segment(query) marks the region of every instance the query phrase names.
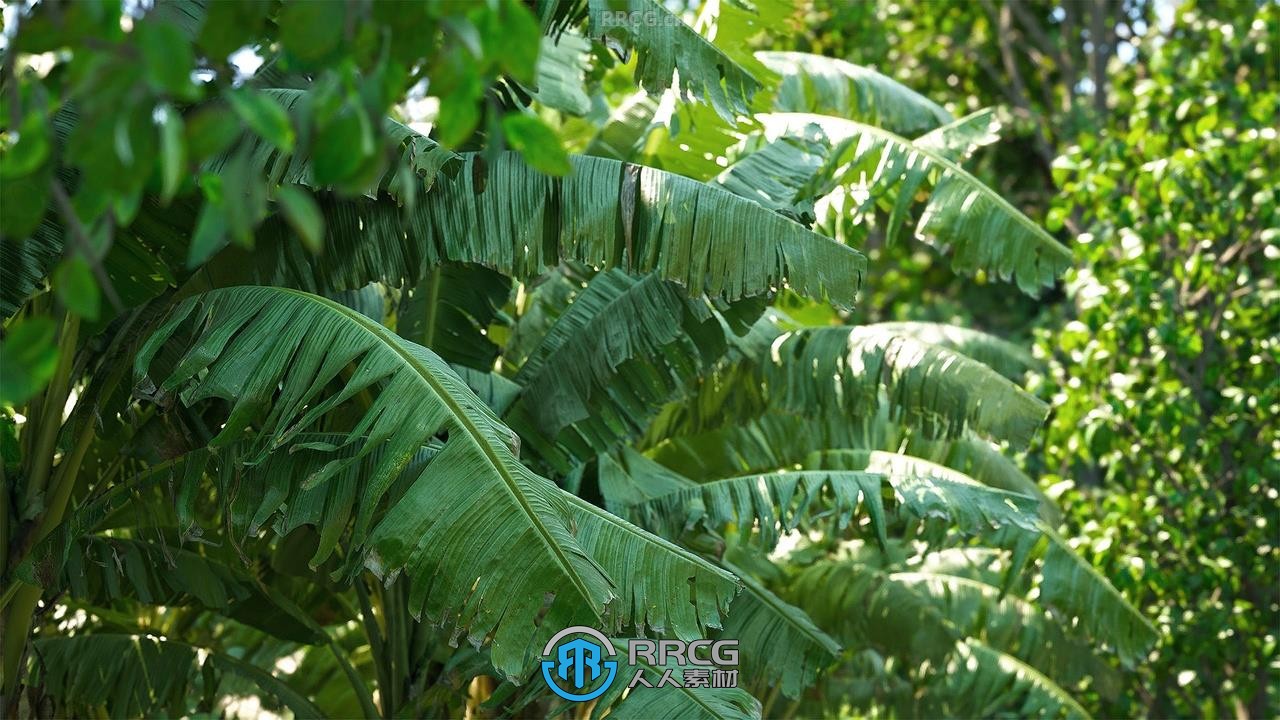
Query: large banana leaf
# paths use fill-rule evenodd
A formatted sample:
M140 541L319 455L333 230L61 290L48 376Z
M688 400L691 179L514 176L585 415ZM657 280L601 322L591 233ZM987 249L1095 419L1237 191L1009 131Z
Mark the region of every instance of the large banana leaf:
M648 445L708 431L729 422L741 423L771 412L785 412L817 419L830 415L845 418L860 427L880 427L899 421L931 438L957 439L971 432L1024 448L1047 415L1047 406L986 365L940 345L916 339L924 328L891 324L854 327L807 327L784 333L785 320L772 313L758 321L730 359L705 376L695 393L657 416L646 435ZM811 445L811 450L851 447L872 449L887 448L888 438L873 445ZM997 356L1007 371L1013 363L994 347L983 353ZM871 421L886 409L890 411L878 422ZM802 438L785 442L790 445L805 444ZM807 452L789 462L798 462Z
M651 275L637 279L615 270L597 273L555 321L527 357L515 379L526 387L522 397L506 418L544 459L561 468L610 450L623 441L638 436L661 405L686 391L726 351L726 324L745 321L744 317L759 309L755 298L727 305L684 297L673 284Z
M628 550L626 571L641 574L683 572L683 578L697 578L699 596L716 602L691 603L687 583L666 598L644 586L619 585L574 536L585 510L570 503L563 492L519 463L513 448L517 439L438 357L340 304L294 290L244 287L217 290L186 300L140 352L135 367L144 382L153 356L182 325L197 331L186 354L153 394L161 399L176 391L188 406L210 397L226 400L230 411L223 429L210 443L215 449L240 440L250 424L258 428L244 463L260 462L276 450L353 448L354 453L339 453L304 484L313 488L376 451L380 455L353 487L354 522L350 532L349 574L359 562L387 581L403 573L410 579L410 610L478 644L490 644L494 667L514 679L530 668L535 650L560 628L583 623L616 630L630 614L613 606L617 602L657 608L649 616L667 618L676 629L718 624L718 612L737 589L733 577L689 556L673 559L671 546L597 515L598 535ZM300 443L297 436L349 401L361 407L358 421L340 443ZM383 508L385 496L412 456L438 432L448 434L442 448L390 508Z
M222 675L232 675L247 681L258 691L275 698L301 718L320 718L324 714L304 695L264 670L230 655L176 641L149 636L104 633L41 638L34 641L38 679L52 695L71 703L74 711L86 717L96 714L95 708L105 707L110 717L125 718L167 715L184 716L192 712L186 701L194 694L197 676L207 696L219 697L218 685Z
M875 450L838 449L816 452L805 459L804 467L808 469L835 469L897 474L909 474L946 478L961 482L977 482L1000 489L1036 498L1040 503L1041 516L1051 522L1056 522L1057 513L1053 503L1030 478L1013 468L1015 472L1009 474L989 473L983 476L970 476L952 467L912 455L906 451L899 453ZM918 438L910 438L908 445L925 443L916 442ZM936 442L933 445L954 445L954 443ZM961 439L976 444L977 441Z
M1059 622L1044 609L999 585L956 575L919 569L896 572L856 561L856 557L824 559L800 572L787 594L849 644L870 644L915 665L954 653L954 642L970 637L1016 657L1063 685L1071 685L1086 677L1103 678L1108 672L1088 636Z
M1016 283L1023 292L1032 293L1050 285L1071 265L1071 251L932 144L915 144L903 137L870 125L828 116L798 113L756 115L764 130L758 150L745 155L721 175L718 182L748 197L759 196L770 206L793 206L816 201L817 228L851 243L866 237L866 213L872 203L880 203L889 211L885 231L889 242L893 241L903 223L912 217L918 194L925 193L926 200L914 223L916 238L951 253L953 268L969 276L979 271ZM814 142L827 148L818 153L823 169L799 185L789 175L774 172L753 180L770 167L813 165ZM768 153L764 158L751 159L759 153Z
M651 355L684 334L681 322L686 301L671 284L651 275L637 280L616 269L598 274L560 317L520 369L514 380L525 387L521 401L541 431L552 436L565 426L588 417L591 395L604 387L623 362L641 355Z
M54 265L62 255L62 229L54 223L46 219L41 224L31 238L24 240L13 238L0 238L0 319L6 319L16 313L30 296L40 288Z
M650 0L588 0L589 30L592 36L635 49L640 53L634 76L640 87L653 95L673 86L676 75L681 96L705 100L726 121L732 122L736 116L748 114L751 98L760 86L757 79L675 16L663 4Z
M771 550L777 543L780 532L820 525L833 534L840 534L865 516L875 537L883 543L887 536L890 520L921 519L942 520L969 534L987 533L997 528L1015 528L1023 532L1036 533L1035 502L1030 498L948 478L838 471L792 471L728 478L677 490L649 499L629 511L639 522L651 522L654 532L672 538L699 524L718 531L732 524L745 529L755 527L761 546ZM890 501L886 506L884 492L888 491Z
M479 370L491 370L499 349L487 335L488 325L498 318L511 293L511 280L487 268L456 263L444 263L429 269L417 284L403 290L397 314L397 334L432 350L448 361Z
M995 109L988 108L973 113L946 124L914 139L913 145L933 150L958 164L962 164L979 148L998 142L1001 125Z
M595 704L591 711L591 718L617 718L621 720L760 720L761 708L759 701L740 687L719 688L707 687L675 687L668 685L660 689L656 687L665 671L670 670L674 679L683 685L687 667L680 665L673 660L664 665L650 664L640 657L633 669L643 672L647 681L655 686L651 689L640 686L628 693L625 692L631 677L614 682ZM624 643L615 640L617 650L625 656L627 650Z
M655 444L651 451L652 457L664 465L689 477L700 479L713 479L753 473L762 473L795 467L812 453L831 448L853 448L884 447L890 438L900 434L899 428L887 421L887 413L870 416L856 422L837 417L802 417L779 411L720 427L668 437Z
M903 135L913 136L933 130L952 121L952 116L942 107L894 80L871 69L833 58L798 52L770 52L756 52L756 58L781 78L773 105L776 111L822 114L859 121Z
M1090 716L1065 690L1029 666L1006 654L975 641L965 641L958 644L955 659L948 665L944 678L936 685L945 695L945 711L960 716L987 716L999 710L1013 713L1022 717L1064 718L1068 720L1087 720Z
M959 437L967 429L998 440L1004 440L1019 448L1026 446L1047 415L1048 406L984 364L955 352L874 326L851 328L840 327L808 328L779 336L770 351L771 357L763 363L761 377L770 394L770 406L804 414L831 412L854 418L876 413L882 392L890 405L908 421L934 436Z
M748 680L760 687L777 686L786 697L797 698L806 687L812 685L819 672L835 662L842 651L837 641L823 631L799 608L784 601L746 573L733 568L744 584L744 591L731 606L722 637L738 639L743 667Z
M67 588L71 599L105 607L115 600L126 598L150 605L195 605L216 611L283 639L315 644L327 641L327 636L297 605L251 576L244 570L185 548L164 546L154 541L100 537L84 537L69 555L59 586Z
M425 269L445 259L480 264L519 279L532 279L564 260L658 275L697 292L733 299L769 292L784 283L802 293L846 308L854 303L865 267L865 258L853 250L725 191L657 170L593 157L571 157L574 172L563 178L546 177L526 165L517 154L507 152L490 164L480 155L465 155L463 168L453 180L441 181L408 214L391 199L327 199L322 205L327 227L321 264L294 239L284 221L269 221L259 232L258 246L249 258L233 249L221 257L221 271L239 275L250 267L255 281L317 291L360 287L374 280L394 286L417 281Z
M870 326L893 334L915 338L924 342L948 348L988 366L1013 381L1021 381L1029 370L1038 368L1042 365L1024 348L1014 343L982 331L950 324L923 322L887 322Z
M591 100L586 91L585 75L590 55L591 42L579 35L567 32L555 37L543 37L537 65L537 86L532 96L545 106L579 116L586 115L591 109Z

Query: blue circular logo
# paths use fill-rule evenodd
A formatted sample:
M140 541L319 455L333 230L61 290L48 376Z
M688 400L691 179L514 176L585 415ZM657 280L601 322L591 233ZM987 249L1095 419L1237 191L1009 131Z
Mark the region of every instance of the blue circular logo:
M615 656L615 650L608 638L593 628L582 626L571 626L554 635L545 646L542 654L545 659L541 664L543 677L550 689L562 698L574 702L584 702L596 699L606 691L615 679L618 661L603 658ZM570 686L576 693L565 688ZM584 692L589 687L595 688Z

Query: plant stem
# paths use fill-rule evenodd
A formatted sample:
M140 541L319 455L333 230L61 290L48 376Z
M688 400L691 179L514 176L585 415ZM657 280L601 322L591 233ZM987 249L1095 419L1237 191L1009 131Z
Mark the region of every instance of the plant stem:
M379 716L377 709L373 703L371 694L366 684L350 663L344 651L331 637L328 644L338 663L347 677L359 701L366 720L376 720Z
M62 424L62 416L69 391L71 370L73 365L79 320L74 314L66 313L58 341L60 350L54 376L45 392L41 405L41 416L37 421L39 425L31 429L38 434L33 450L25 502L30 503L34 497L45 490L53 464L58 434Z
M366 636L369 642L377 675L378 686L383 690L380 698L383 708L383 717L391 718L389 694L391 683L390 659L387 654L382 632L380 631L376 617L374 616L369 596L363 577L357 577L355 584L357 594L360 604L361 616L364 624Z
M31 458L31 472L28 479L24 503L31 503L36 496L47 489L52 471L58 436L69 390L80 320L74 314L66 313L58 341L61 349L53 377L43 396L38 427L31 428L37 435ZM2 678L3 697L6 703L11 703L18 688L33 614L42 592L41 588L14 581L5 593L6 604L2 622L3 637L0 641L3 655ZM30 544L37 542L62 519L71 489L56 488L54 495L45 505L45 512L38 524ZM74 475L84 454L88 443L78 442L76 451L59 473ZM73 479L66 484L74 484Z

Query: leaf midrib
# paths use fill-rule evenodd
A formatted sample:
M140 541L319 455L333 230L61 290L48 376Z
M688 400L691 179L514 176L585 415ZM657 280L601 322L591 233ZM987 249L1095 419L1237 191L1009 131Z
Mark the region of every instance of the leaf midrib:
M815 623L811 623L813 628L817 630L818 636L794 619L788 609L803 611L794 606L786 605L783 601L746 573L730 563L725 562L726 567L739 576L744 584L744 589L758 599L761 603L774 610L777 615L782 618L785 623L796 629L797 633L809 638L813 642L832 655L838 655L841 650L839 643L832 637L821 630Z
M272 290L317 302L372 334L401 358L445 404L475 445L483 452L487 460L507 486L508 491L529 518L538 535L556 558L565 573L595 614L600 615L593 602L592 595L564 553L520 491L515 479L508 471L495 452L462 408L426 368L421 366L400 344L400 338L383 326L327 298L288 288L267 288Z

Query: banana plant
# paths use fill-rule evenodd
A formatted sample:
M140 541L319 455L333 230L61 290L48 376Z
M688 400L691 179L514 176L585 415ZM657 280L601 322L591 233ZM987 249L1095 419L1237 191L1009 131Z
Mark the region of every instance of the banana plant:
M851 326L848 311L877 274L859 248L871 232L894 238L905 224L963 274L988 273L1030 293L1052 284L1071 259L1063 245L962 168L970 153L996 138L992 113L961 118L872 70L800 53L742 54L740 30L779 6L706 8L695 30L655 1L588 1L423 10L430 54L410 46L398 18L350 6L383 35L336 24L315 4L160 3L110 32L113 54L173 49L216 79L194 88L150 65L136 92L157 102L155 138L125 122L106 152L119 164L145 142L160 143L153 173L110 199L85 159L89 117L104 110L92 83L47 111L45 175L53 200L35 222L5 226L1 542L4 710L18 716L289 712L298 717L436 717L469 714L735 718L834 715L849 707L913 714L1084 713L1072 691L1115 686L1102 656L1138 663L1154 640L1153 627L1056 534L1056 508L1009 455L1027 446L1049 409L1021 386L1037 363L1019 346L971 329L916 323ZM612 690L571 709L538 676L543 645L566 626L591 626L614 638L735 639L741 646L739 686ZM36 51L54 23L44 6L23 15L7 60ZM422 86L440 107L425 125L400 101ZM46 87L7 64L9 86L34 98ZM500 40L504 23L532 35L530 56ZM247 73L227 56L250 45L263 68ZM553 127L570 137L587 123L580 153L565 155ZM90 76L128 83L112 54ZM483 72L458 65L480 51Z

